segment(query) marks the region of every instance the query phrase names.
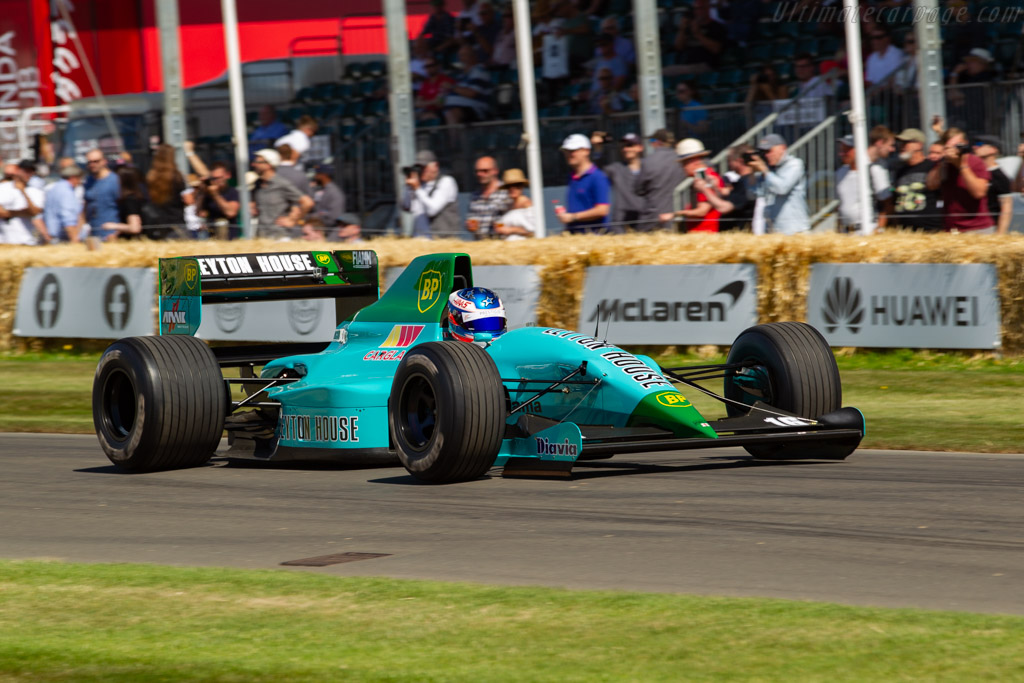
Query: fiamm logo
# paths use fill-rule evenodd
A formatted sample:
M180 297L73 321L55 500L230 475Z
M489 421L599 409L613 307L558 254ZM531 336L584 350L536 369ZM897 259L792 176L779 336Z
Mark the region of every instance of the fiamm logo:
M418 289L417 304L418 310L422 313L428 312L438 301L441 297L443 278L440 271L431 269L427 269L422 272L418 282L417 291Z
M691 407L692 404L681 394L677 392L660 392L655 397L658 403L667 407L674 408L680 408Z
M831 334L844 325L853 333L859 332L865 313L862 303L861 291L854 286L851 277L835 277L825 294L824 306L821 311L826 323L826 331Z

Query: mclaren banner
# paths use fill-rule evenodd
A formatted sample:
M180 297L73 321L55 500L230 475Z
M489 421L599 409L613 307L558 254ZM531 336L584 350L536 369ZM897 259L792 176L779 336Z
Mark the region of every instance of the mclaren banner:
M708 265L600 266L587 268L578 330L589 334L594 329L598 338L618 344L731 344L739 333L758 322L756 265L751 264Z
M151 335L155 333L154 316L155 270L150 268L126 268L110 269L83 267L27 268L21 282L13 331L15 335L30 337L69 337L103 339L116 339L129 336Z
M497 293L506 309L508 327L512 329L537 324L537 307L540 291L540 277L537 266L473 266L474 285L488 288ZM403 272L404 268L390 268L386 271L385 280L387 287L391 286Z
M1000 320L996 269L991 264L813 264L808 295L807 320L819 329L832 346L917 348L988 349L1000 346Z

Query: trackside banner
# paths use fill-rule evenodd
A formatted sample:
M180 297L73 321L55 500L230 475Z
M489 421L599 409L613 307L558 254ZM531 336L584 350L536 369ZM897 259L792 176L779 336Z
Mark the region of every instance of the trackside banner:
M30 337L69 337L106 339L150 335L155 333L154 316L155 270L151 268L124 268L110 269L83 267L61 268L27 268L21 282L13 331L15 335Z
M538 303L541 283L538 268L531 266L477 266L473 265L474 285L489 288L498 294L506 309L508 327L512 329L536 324ZM386 271L385 280L388 287L394 284L405 268L390 268Z
M597 337L618 344L731 344L739 333L757 322L757 272L754 264L707 265L600 266L587 268L578 330L589 334L598 328Z
M1000 318L996 268L989 264L813 264L808 295L807 320L819 329L832 346L917 348L986 349L1000 346Z

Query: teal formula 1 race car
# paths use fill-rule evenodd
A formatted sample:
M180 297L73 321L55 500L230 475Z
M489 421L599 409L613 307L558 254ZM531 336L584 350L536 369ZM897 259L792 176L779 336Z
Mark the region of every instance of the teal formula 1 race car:
M124 338L110 345L98 363L93 390L93 414L100 445L112 462L125 470L146 471L203 465L213 456L226 429L230 446L227 457L269 461L332 461L341 464L401 463L416 479L440 483L473 480L497 465L507 475L569 476L575 462L630 453L741 445L757 459L844 459L858 447L866 428L860 411L841 407L840 375L830 348L814 327L794 322L763 324L747 329L735 341L725 365L662 369L650 358L634 354L594 337L563 329L531 327L510 330L499 337L477 332L472 343L446 340L448 294L474 285L469 255L452 253L417 257L381 297L376 253L367 250L185 257L160 260L160 336ZM340 321L332 341L316 345L284 344L212 348L196 337L203 303L332 298ZM710 394L727 405L728 417L709 423L678 388ZM715 395L696 382L723 379L724 393Z

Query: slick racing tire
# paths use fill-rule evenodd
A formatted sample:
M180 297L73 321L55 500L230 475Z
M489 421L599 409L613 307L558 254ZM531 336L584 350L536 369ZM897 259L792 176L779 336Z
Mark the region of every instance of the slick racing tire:
M190 336L126 337L114 343L105 351L98 364L94 381L92 399L94 424L101 447L109 459L120 468L130 471L152 471L198 466L207 462L216 450L222 434L229 398L218 363L211 349L202 341Z
M752 362L754 366L740 371L728 370L725 377L724 398L750 405L759 401L801 417L813 419L840 408L842 403L841 382L837 364L828 343L814 327L802 322L782 322L757 325L742 332L734 342L727 359L728 364ZM750 445L746 450L756 457L779 459L787 457L785 451ZM727 410L730 417L746 414L746 410L733 403L727 403Z
M417 345L406 354L396 371L389 400L389 419L392 441L402 464L413 477L432 483L448 483L478 479L494 464L502 442L506 418L505 394L496 365L488 353L478 345L444 340Z

